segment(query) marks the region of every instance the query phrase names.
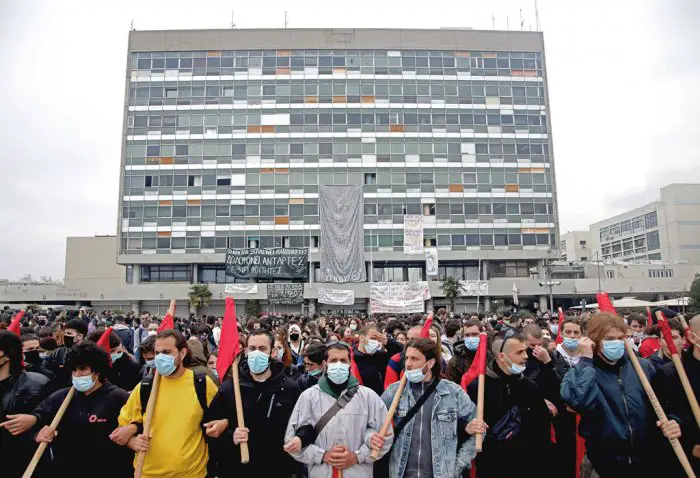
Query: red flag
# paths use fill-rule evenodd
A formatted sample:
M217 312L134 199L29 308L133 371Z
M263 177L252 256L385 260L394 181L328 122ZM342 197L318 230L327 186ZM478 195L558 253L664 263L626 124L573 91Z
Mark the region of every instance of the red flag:
M556 344L564 343L563 342L563 326L565 318L565 316L561 308L559 308L558 316L559 320L558 331L556 339Z
M460 382L460 386L466 391L469 384L480 375L486 373L487 337L485 333L481 333L478 347L473 361L470 367L463 375Z
M600 293L596 294L599 310L602 312L606 312L614 314L617 314L615 309L607 293Z
M172 314L168 311L165 316L164 319L156 331L160 332L164 330L174 329L174 318ZM173 312L174 314L174 310L173 308Z
M671 355L675 355L678 354L678 351L672 337L672 333L667 319L662 315L662 319L658 320L658 324L667 347Z
M653 318L652 316L650 307L646 307L647 315L647 326L650 327L653 325Z
M420 336L422 338L430 338L430 334L429 332L431 327L433 323L433 313L431 312L428 317L422 328Z
M585 440L579 433L580 415L576 413L576 438L575 442L576 444L575 448L576 450L575 473L576 478L581 478L581 467L586 451Z
M25 314L25 310L20 310L20 312L15 315L12 320L7 330L11 332L13 332L18 335L22 335L21 334L20 324L21 320Z
M216 366L217 371L222 381L227 372L234 362L236 357L240 352L240 345L237 320L236 315L235 300L231 297L226 297L225 302L225 311L222 326L219 345L219 349Z
M97 342L97 345L106 351L108 355L109 359L110 367L112 363L111 358L111 349L109 341L110 334L111 334L113 329L110 325L105 331Z

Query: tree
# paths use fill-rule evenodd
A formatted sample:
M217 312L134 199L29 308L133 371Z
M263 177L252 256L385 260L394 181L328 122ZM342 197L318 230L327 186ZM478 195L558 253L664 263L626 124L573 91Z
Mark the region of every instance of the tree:
M445 298L449 301L450 305L450 309L453 313L455 309L455 304L456 300L460 298L460 285L459 281L456 277L452 276L448 276L443 279L441 286L440 286L443 291Z
M210 303L212 297L212 293L207 284L195 284L191 286L191 289L189 293L188 292L190 309L194 311L198 315L201 308L207 307Z
M689 306L690 310L696 313L700 312L700 274L696 274L691 284L690 289L688 294L689 298Z
M258 300L254 299L247 299L245 305L245 312L246 316L251 317L256 317L260 312L260 305Z

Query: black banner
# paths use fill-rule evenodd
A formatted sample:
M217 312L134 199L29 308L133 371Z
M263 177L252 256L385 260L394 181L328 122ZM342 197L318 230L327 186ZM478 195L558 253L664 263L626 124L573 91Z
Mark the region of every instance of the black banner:
M252 278L275 279L308 279L308 248L257 248L235 249L228 248L226 255L225 271L227 276L245 279Z
M300 283L278 283L274 284L267 284L267 296L269 304L279 304L296 305L303 304L303 300L304 284Z

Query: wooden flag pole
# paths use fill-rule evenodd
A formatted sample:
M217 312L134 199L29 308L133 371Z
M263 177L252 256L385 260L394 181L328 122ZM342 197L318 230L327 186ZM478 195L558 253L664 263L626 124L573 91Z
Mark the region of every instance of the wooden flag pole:
M697 424L700 428L700 407L689 380L680 357L676 349L676 353L673 353L671 357L685 393L690 405ZM658 323L661 323L666 320L662 312L658 311L656 313Z
M72 399L75 393L76 389L72 386L69 391L51 423L50 427L56 430ZM33 474L48 444L43 442L39 444L39 445L31 461L22 476L22 478L30 478Z
M143 416L143 434L150 439L152 437L151 428L158 394L161 375L155 370L145 414ZM146 452L138 452L134 475L135 478L141 478L143 471L143 467L145 462ZM175 311L176 303L176 299L171 299L167 314L172 316Z
M477 407L477 418L483 421L484 413L484 404L485 382L485 375L481 373L478 377L478 384ZM482 451L483 445L484 435L481 433L477 433L476 438L475 449L477 453Z
M625 347L628 356L638 376L643 387L658 418L662 422L666 422L668 419L651 386L635 354L632 346L630 342L625 340ZM668 439L671 444L672 448L683 468L689 478L695 478L696 476L678 439Z
M388 431L391 426L393 417L399 404L401 396L406 384L407 380L405 373L400 381L396 392L393 399L386 418L379 432L379 436L383 439L387 435ZM377 460L379 453L380 449L373 448L371 452L371 460Z
M240 352L236 357L236 358L232 366L232 374L234 389L234 394L237 417L238 427L241 428L245 427L239 378L239 370ZM249 449L247 441L239 444L240 448L241 462L243 464L249 463Z

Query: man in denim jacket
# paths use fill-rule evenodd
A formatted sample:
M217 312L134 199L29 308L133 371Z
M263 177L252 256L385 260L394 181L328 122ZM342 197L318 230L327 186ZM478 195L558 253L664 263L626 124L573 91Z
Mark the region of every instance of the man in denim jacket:
M395 445L391 453L389 472L390 477L417 478L421 477L448 478L458 476L469 466L476 453L473 434L486 431L482 420L472 419L476 407L465 392L456 383L439 379L441 365L436 344L428 339L415 339L407 344L406 355L406 376L408 381L393 419L397 426L425 392L431 394L411 420L394 439ZM394 383L382 395L383 400L389 408L400 383ZM373 436L372 445L379 445Z

